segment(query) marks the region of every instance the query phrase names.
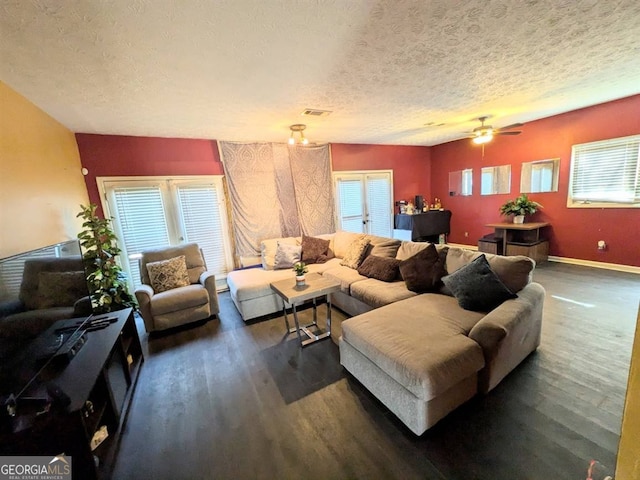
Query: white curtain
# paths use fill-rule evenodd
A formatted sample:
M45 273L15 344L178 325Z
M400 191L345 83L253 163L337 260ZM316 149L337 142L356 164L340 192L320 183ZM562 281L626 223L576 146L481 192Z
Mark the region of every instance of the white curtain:
M276 143L250 143L218 142L228 184L236 246L236 255L240 257L260 256L260 243L263 239L301 235L314 235L335 232L329 146L299 147Z

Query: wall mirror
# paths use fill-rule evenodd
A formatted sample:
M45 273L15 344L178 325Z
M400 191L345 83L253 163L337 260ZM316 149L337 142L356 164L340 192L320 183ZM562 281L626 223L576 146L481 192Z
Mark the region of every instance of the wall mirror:
M558 191L559 165L560 158L555 158L522 163L520 193L553 192Z
M511 165L501 165L503 166L485 167L481 168L481 195L503 194L510 193L511 177Z
M464 169L464 170L449 172L449 196L470 196L472 193L472 169Z

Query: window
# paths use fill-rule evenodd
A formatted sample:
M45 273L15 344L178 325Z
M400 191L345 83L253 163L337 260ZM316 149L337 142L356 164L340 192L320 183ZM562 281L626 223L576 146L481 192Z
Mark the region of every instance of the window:
M123 268L128 274L131 286L135 288L141 284L138 262L141 251L192 242L198 243L203 252L207 269L215 274L218 287L224 288L226 275L233 267L226 217L226 210L221 177L217 176L203 177L180 177L171 179L159 177L131 180L127 179L99 178L98 182L101 192L107 199L105 212L113 218L114 228L119 239L122 252Z
M640 135L626 137L572 146L572 154L569 193L567 205L571 207L591 207L595 208L618 207L640 207Z
M388 237L392 236L393 211L392 196L392 187L393 183L391 171L366 171L364 172L342 172L333 174L336 204L337 228L341 230Z

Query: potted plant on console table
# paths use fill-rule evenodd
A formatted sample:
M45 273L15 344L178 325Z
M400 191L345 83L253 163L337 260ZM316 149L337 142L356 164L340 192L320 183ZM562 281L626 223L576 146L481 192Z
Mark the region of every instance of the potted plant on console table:
M513 219L513 223L523 223L526 215L534 214L538 209L542 208L542 205L528 198L526 194L522 194L514 200L511 200L507 202L500 207L500 213L506 216L510 215L514 215Z

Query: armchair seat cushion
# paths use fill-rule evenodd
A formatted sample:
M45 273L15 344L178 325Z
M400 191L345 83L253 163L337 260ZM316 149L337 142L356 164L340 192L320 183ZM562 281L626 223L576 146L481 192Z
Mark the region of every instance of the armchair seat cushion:
M161 315L181 310L189 309L203 305L206 305L209 301L209 296L206 289L201 284L194 284L176 288L170 290L155 294L151 303L151 312L154 316Z

